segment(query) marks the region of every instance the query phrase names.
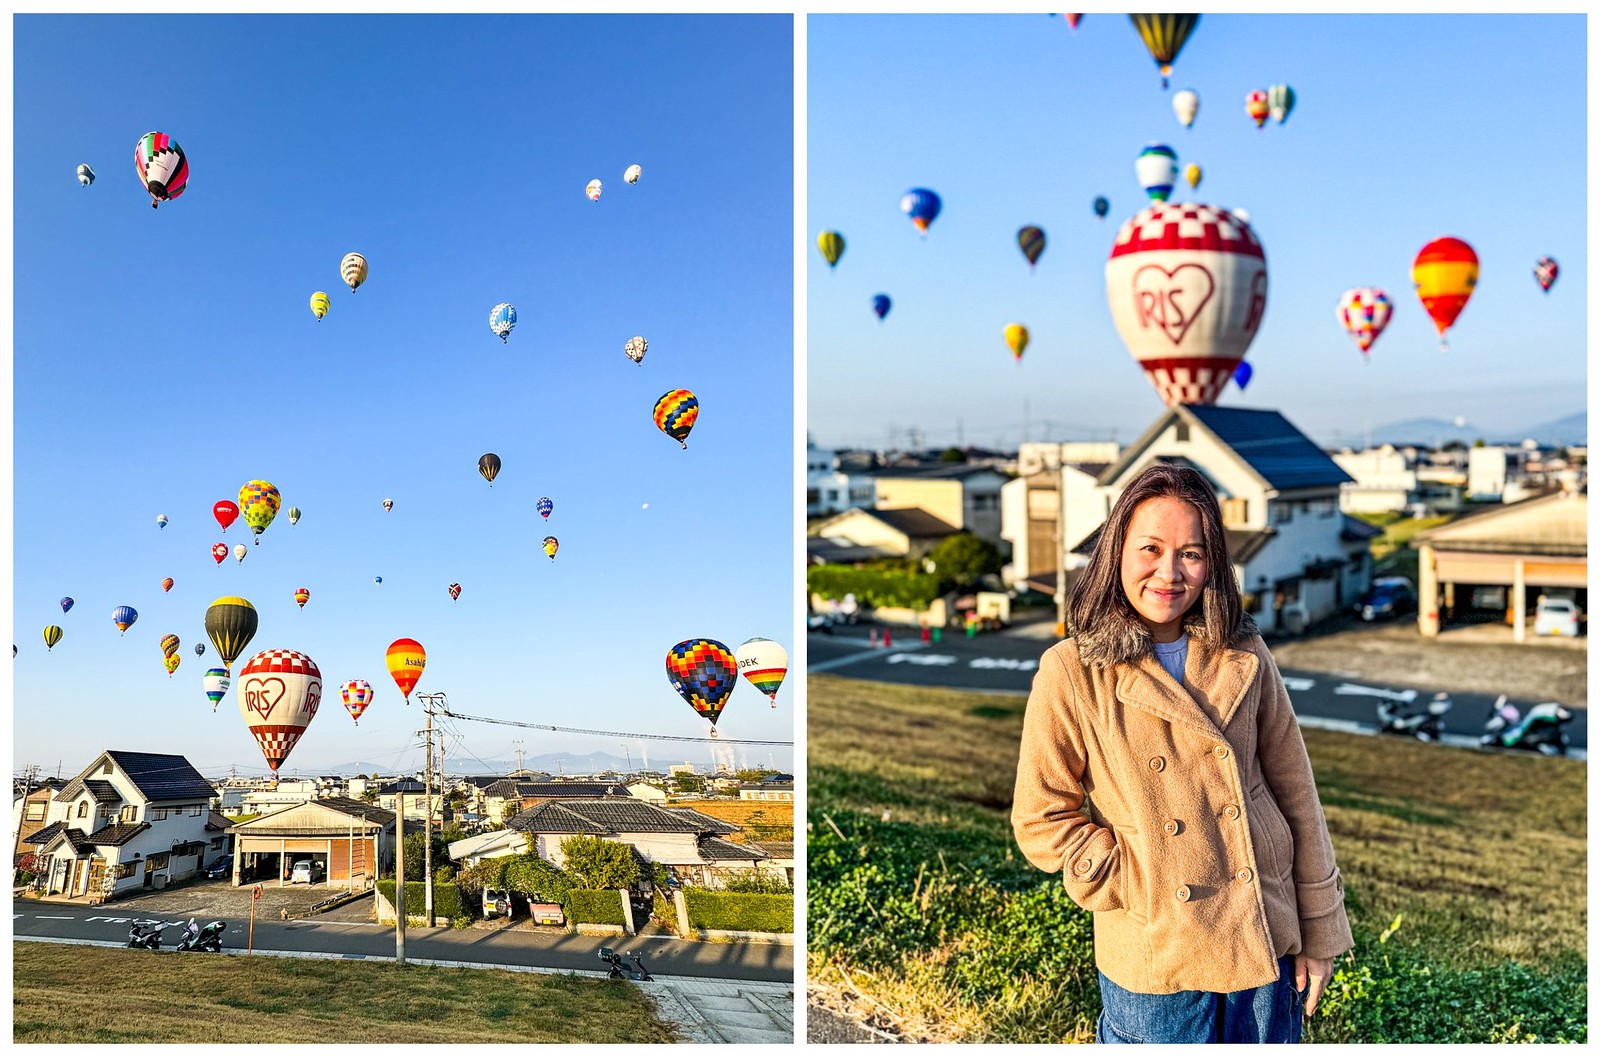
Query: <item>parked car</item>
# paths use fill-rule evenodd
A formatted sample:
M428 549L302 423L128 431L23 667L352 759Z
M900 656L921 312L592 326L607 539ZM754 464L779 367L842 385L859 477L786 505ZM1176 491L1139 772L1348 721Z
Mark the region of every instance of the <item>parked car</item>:
M1362 619L1369 622L1382 618L1397 617L1405 613L1416 611L1417 598L1414 586L1407 577L1381 577L1374 580L1371 587L1353 606Z
M230 875L232 871L232 860L227 857L220 857L204 869L204 876L210 879L224 878Z
M484 888L482 895L482 912L485 919L511 916L511 908L510 893L504 889Z
M320 863L314 860L306 859L297 862L293 865L290 880L290 884L304 883L311 884L322 880L325 869Z
M1543 598L1538 602L1535 613L1534 626L1534 635L1562 635L1573 637L1578 635L1580 620L1580 614L1576 603L1566 598Z

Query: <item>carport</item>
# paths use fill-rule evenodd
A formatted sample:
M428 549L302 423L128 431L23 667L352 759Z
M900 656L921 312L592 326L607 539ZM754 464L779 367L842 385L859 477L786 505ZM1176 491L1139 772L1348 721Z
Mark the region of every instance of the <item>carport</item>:
M1490 509L1417 534L1415 539L1419 549L1419 629L1424 636L1437 637L1441 624L1441 609L1455 610L1457 591L1476 586L1507 586L1515 642L1526 641L1528 601L1542 588L1575 589L1582 607L1586 602L1587 572L1587 496L1576 492L1563 492Z
M236 886L259 881L288 887L290 867L300 859L310 859L323 865L322 883L357 889L369 888L392 857L394 813L349 798L325 798L291 806L235 825L236 847L233 882Z

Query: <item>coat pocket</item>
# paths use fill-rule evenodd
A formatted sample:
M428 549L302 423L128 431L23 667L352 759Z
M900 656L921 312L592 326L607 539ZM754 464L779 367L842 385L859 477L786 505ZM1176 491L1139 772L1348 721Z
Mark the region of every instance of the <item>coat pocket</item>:
M1122 878L1123 848L1117 835L1109 828L1101 827L1081 850L1067 859L1063 866L1063 882L1068 895L1079 907L1094 912L1122 909Z
M1258 870L1272 878L1287 879L1291 875L1294 861L1293 837L1287 821L1264 783L1254 787L1249 794L1249 809Z

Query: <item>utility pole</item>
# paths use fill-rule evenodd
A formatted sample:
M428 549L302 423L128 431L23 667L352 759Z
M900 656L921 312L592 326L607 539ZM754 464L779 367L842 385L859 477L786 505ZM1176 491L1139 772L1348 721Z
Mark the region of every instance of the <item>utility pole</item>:
M396 941L397 947L396 962L402 969L405 965L405 940L406 912L405 899L403 811L403 786L397 786L396 805L396 895L395 899L396 919Z
M433 768L432 720L435 706L445 700L445 695L441 692L417 695L424 705L426 717L425 735L424 812L424 887L425 917L429 928L435 925L431 855L432 776Z
M522 770L522 759L523 751L521 747L524 742L520 739L516 739L512 743L515 747L515 751L517 758L517 770L520 774Z
M37 769L36 765L30 764L27 768L24 775L24 788L18 818L17 828L13 834L13 852L14 856L20 845L20 831L26 820L28 798L32 791L32 785Z

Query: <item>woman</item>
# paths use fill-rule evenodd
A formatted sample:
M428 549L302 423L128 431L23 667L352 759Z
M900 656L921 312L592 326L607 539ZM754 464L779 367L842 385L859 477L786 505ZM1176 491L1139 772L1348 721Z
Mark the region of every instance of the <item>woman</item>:
M1353 946L1340 879L1308 759L1281 676L1241 602L1229 560L1216 495L1194 469L1156 464L1139 475L1119 497L1069 601L1068 622L1074 634L1045 653L1028 702L1012 815L1017 844L1035 867L1062 874L1069 897L1094 914L1095 952L1103 1002L1098 1042L1299 1042L1301 1006L1313 1013L1337 956Z

